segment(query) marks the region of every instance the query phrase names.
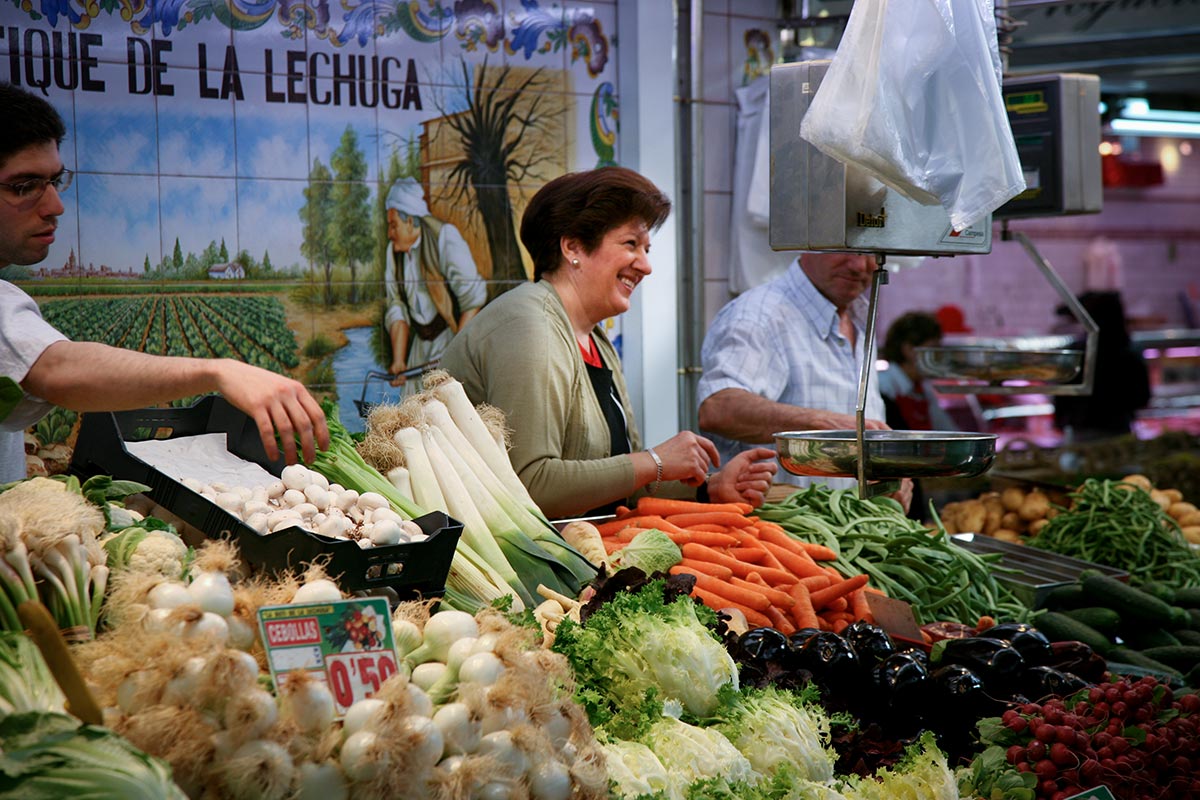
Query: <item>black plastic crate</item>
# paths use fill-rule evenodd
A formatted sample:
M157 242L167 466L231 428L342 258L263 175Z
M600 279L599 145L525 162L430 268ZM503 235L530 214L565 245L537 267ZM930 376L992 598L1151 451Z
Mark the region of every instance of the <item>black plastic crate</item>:
M423 541L362 549L353 541L334 539L296 527L262 535L225 510L130 453L124 442L171 438L225 432L228 451L278 476L286 462L268 459L253 420L219 396L207 396L189 408L156 408L110 413L84 413L70 469L81 477L104 474L149 485L149 498L210 538L229 538L238 545L242 559L253 568L271 571L294 570L318 557L328 557L325 569L345 591L391 589L404 600L414 596L441 596L463 525L442 512L433 512L414 520L430 538Z

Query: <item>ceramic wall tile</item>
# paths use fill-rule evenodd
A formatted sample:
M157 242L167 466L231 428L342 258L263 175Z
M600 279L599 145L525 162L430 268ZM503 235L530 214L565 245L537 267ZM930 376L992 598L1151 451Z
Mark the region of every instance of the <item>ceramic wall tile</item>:
M593 92L603 83L617 84L615 41L617 12L616 7L588 2L569 2L565 6L567 68L571 76L572 91L583 93Z
M734 107L724 104L715 104L705 103L700 106L704 157L704 188L706 192L733 192L733 164L736 118Z
M237 219L236 251L247 251L259 266L266 264L269 269L290 274L300 274L308 269L309 261L302 249L304 234L302 209L305 203L305 193L308 183L300 180L260 179L239 178L236 183Z
M711 102L733 102L730 61L733 51L729 25L730 19L726 14L710 13L706 11L703 16L700 66L703 88L702 99Z
M233 179L180 177L164 175L160 179L159 205L163 235L163 254L174 256L174 242L178 241L185 261L191 256L202 259L207 249L214 248L222 257L217 260L225 263L225 256L235 256L238 242L236 183Z
M200 85L185 80L180 82L179 101L170 103L160 100L157 104L158 161L160 174L205 177L234 177L236 168L235 149L235 100L232 96L225 99L197 94L203 89ZM181 77L197 77L197 70L178 70L175 74Z
M78 247L76 254L79 263L120 273L145 275L145 264L148 259L152 269L161 262L164 252L161 234L158 176L98 174L84 172L76 176L72 189L78 195Z
M704 278L722 281L729 281L731 256L729 230L731 195L727 193L709 193L704 194L704 217L706 221L703 233L704 261Z
M566 112L568 120L573 120L573 125L565 130L566 163L569 170L579 170L614 165L620 163L618 128L620 113L620 105L614 83L606 81L599 84L591 95L572 95Z
M119 92L104 93L76 92L75 97L75 129L76 169L82 172L155 175L159 170L157 103L155 96L147 94L130 95ZM124 70L117 65L101 63L96 72L106 78L121 74Z
M236 138L236 173L238 177L306 179L312 162L309 151L308 134L309 107L306 103L234 103L234 130ZM265 75L248 73L243 78L247 91L256 94L261 90L265 90L269 79Z

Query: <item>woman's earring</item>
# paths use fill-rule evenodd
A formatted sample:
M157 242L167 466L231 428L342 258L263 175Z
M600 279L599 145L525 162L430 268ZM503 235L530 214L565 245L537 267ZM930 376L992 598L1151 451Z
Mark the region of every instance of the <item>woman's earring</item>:
M580 265L580 261L576 258L577 259L572 259L571 262L572 266L577 267L581 266Z

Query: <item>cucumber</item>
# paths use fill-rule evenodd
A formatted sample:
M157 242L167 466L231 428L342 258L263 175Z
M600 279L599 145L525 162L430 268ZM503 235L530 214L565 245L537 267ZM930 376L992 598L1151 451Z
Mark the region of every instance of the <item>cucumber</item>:
M1147 593L1160 599L1169 604L1175 604L1176 590L1167 584L1156 581L1149 581L1139 585L1138 588Z
M1116 647L1111 650L1107 657L1110 671L1120 672L1119 665L1124 664L1130 665L1159 672L1177 679L1181 679L1182 675L1178 670L1143 654L1137 651L1121 647Z
M1175 595L1174 604L1188 608L1200 608L1200 587L1184 587L1176 590Z
M1092 604L1101 605L1117 611L1126 622L1139 623L1170 629L1187 626L1192 621L1187 612L1137 588L1093 570L1085 570L1080 577L1084 591L1092 600Z
M1084 593L1082 585L1077 582L1058 586L1048 591L1042 604L1044 608L1051 610L1073 609L1089 605L1089 601Z
M1089 606L1080 608L1064 610L1061 613L1091 627L1104 634L1109 635L1115 634L1121 623L1121 616L1112 609L1100 606Z
M1200 631L1185 628L1174 632L1174 636L1184 645L1200 646Z
M1193 630L1200 631L1200 608L1188 608L1186 610L1190 618L1190 623L1187 627Z
M1182 642L1170 632L1160 628L1148 628L1124 631L1120 634L1125 647L1140 651L1144 651L1150 648L1181 646Z
M1172 647L1153 647L1141 651L1143 655L1161 662L1182 672L1187 672L1200 663L1200 647L1181 645Z
M1113 648L1113 644L1108 637L1099 631L1060 612L1047 611L1040 614L1034 622L1035 627L1052 641L1079 641L1089 646L1096 652L1103 655Z

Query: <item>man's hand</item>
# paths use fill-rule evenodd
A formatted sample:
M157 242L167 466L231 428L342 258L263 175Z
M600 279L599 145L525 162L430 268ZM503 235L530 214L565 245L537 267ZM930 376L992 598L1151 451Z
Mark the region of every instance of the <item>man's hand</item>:
M857 430L857 420L855 415L821 411L812 411L812 430ZM890 430L889 426L883 421L871 419L864 419L864 426L865 430Z
M763 503L772 483L772 479L778 468L775 451L768 448L754 448L738 454L708 480L708 489L709 499L714 502L745 502L756 508Z
M889 496L898 501L902 506L906 514L910 508L913 496L914 484L912 478L902 478L900 484L900 488Z
M316 457L316 446L323 450L329 447L329 434L324 414L318 403L299 381L235 360L221 359L217 369L218 391L232 404L254 419L268 457L275 460L280 454L275 438L277 433L288 464L295 463L297 459L296 436L300 438L304 461L311 463Z

